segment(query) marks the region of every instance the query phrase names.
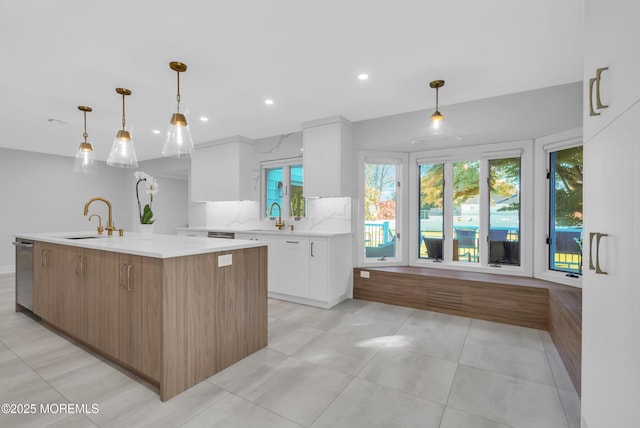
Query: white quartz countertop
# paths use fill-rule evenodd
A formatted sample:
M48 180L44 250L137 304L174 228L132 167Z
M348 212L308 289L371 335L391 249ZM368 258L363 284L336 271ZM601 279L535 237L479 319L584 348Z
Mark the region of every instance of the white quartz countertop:
M245 229L221 228L199 227L184 227L175 229L178 231L182 231L187 232L191 231L196 232L227 232L239 234L253 234L285 236L316 237L328 237L344 235L351 235L351 232L332 232L320 231L298 230L294 229L292 232L288 227L282 230L278 230L274 227L273 229Z
M123 237L117 236L99 235L94 231L92 232L66 232L44 233L16 233L14 237L49 243L99 250L158 258L168 258L242 249L267 245L258 241L222 239L202 237L155 234L150 238L142 238L138 233L126 232ZM87 238L85 239L71 239L73 238Z

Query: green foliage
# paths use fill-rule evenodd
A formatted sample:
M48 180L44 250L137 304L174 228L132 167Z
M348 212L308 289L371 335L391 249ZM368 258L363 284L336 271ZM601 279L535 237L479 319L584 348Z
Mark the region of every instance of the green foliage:
M143 212L141 218L141 224L153 224L155 220L152 220L153 214L153 213L149 204L148 204L144 206Z
M292 191L290 205L291 203L291 212L294 217L299 218L304 217L305 213L305 200L301 191L295 191L292 185Z
M555 184L556 216L555 221L557 226L582 226L582 220L583 178L583 151L581 146L572 148L555 152L555 160L554 164L555 174L554 178Z
M431 165L420 165L420 192L421 210L429 210L433 208L443 208L443 185L444 179L443 174L444 168L444 164L435 164Z
M370 221L382 219L378 216L381 211L381 204L383 196L392 196L386 200L395 200L395 165L377 164L371 164L367 163L365 166L365 220Z

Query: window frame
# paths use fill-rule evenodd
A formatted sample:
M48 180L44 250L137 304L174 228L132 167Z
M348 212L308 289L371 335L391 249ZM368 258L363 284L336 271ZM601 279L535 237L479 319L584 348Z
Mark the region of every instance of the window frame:
M408 244L406 237L408 220L407 206L405 202L408 198L407 178L408 174L407 167L408 157L406 153L390 152L364 151L358 153L358 193L361 197L357 207L356 238L354 242L357 258L361 267L400 266L407 264ZM394 164L397 166L396 177L400 184L396 189L396 231L397 235L396 242L396 256L382 260L366 258L363 244L365 239L364 220L365 207L364 188L365 184L364 177L366 163Z
M305 199L305 216L301 217L294 217L291 212L290 196L291 178L290 169L294 166L299 166L303 167L303 157L296 157L274 160L260 162L261 173L260 174L261 179L260 188L260 219L270 218L272 219L276 216L269 216L268 214L266 185L267 181L267 169L283 168L283 185L286 186L282 198L282 210L281 217L287 219L301 219L306 217L306 196ZM304 181L303 188L304 190Z
M540 279L581 288L582 284L582 277L576 278L569 276L564 272L549 269L549 247L547 240L550 228L550 182L547 178L547 173L550 169L550 153L579 146L584 146L581 128L571 130L538 139L535 142L536 185L535 204L535 257L534 276ZM583 253L583 270L586 257Z
M477 145L415 152L410 153L409 166L410 170L409 209L409 259L412 266L524 276L533 276L533 220L530 211L533 205L529 202L533 199L533 147L532 140ZM452 205L453 191L453 168L445 165L444 214L444 222L445 238L443 244L443 261L435 262L431 259L420 259L418 250L419 226L419 164L450 163L462 161L476 161L480 160L480 187L479 198L481 202L479 216L479 227L483 232L479 239L480 258L478 263L461 263L452 260L453 238L448 236L453 230L453 209ZM489 220L489 212L488 159L520 157L520 193L521 197L520 216L520 266L506 265L494 266L489 264L488 245L487 241Z

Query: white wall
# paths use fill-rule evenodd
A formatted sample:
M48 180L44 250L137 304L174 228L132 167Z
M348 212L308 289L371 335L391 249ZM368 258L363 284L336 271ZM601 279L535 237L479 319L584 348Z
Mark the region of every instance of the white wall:
M463 141L439 140L413 144L409 143L429 119L434 110L425 110L355 122L353 124L353 141L355 150L392 150L406 152L481 144L533 139L582 126L582 81L568 84L452 105L440 105L440 110ZM441 101L446 100L444 91L440 96Z
M131 187L135 188L136 181L132 173L138 170L143 171L157 179L159 191L154 197L152 208L155 220L154 233L165 234L176 234L176 227L187 227L190 203L188 187L188 169L189 159L159 158L140 162L137 170L130 171ZM137 207L134 193L133 215L132 224L136 225L139 223ZM148 203L148 196L142 192L144 187L141 183L140 188L141 205Z
M97 225L95 218L90 224L83 214L84 204L92 197L104 197L112 203L114 223L116 227L131 231L132 225L130 213L135 196L132 197L133 186L129 186L130 180L120 169L110 168L100 162L98 166L99 173L95 175L74 174L72 170L73 158L0 148L0 200L2 204L0 211L0 271L13 271L15 260L15 252L12 243L14 233L50 232L57 231L93 231ZM104 226L107 219L107 206L101 202L93 202L89 212L98 214L102 217Z
M12 243L14 233L94 231L97 225L95 218L90 224L83 214L84 204L92 197L103 197L112 202L114 225L127 231L136 231L137 207L135 197L134 169L110 168L103 162L98 163L98 175L74 174L71 170L74 158L0 148L0 272L14 271L15 253ZM156 233L175 233L175 227L186 226L188 197L186 176L164 177L162 171L171 170L160 162L148 161L140 164L140 169L157 176L160 190L155 199L153 207L158 219ZM103 202L93 202L89 212L99 214L105 224L107 220L107 207Z

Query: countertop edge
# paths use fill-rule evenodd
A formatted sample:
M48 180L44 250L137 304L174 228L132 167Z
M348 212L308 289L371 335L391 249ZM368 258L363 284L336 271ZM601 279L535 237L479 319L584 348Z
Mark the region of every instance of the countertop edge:
M35 241L81 248L164 259L202 254L221 252L266 246L266 244L258 241L221 239L212 238L157 234L148 239L142 238L136 233L126 233L124 237L115 236L109 237L100 237L94 232L57 232L53 233L13 233L14 238L28 239ZM74 236L96 236L96 239L68 239Z
M299 230L290 231L286 230L282 231L265 229L244 229L222 228L200 227L178 227L176 231L193 232L224 232L248 234L257 234L281 236L319 237L332 237L337 236L352 235L352 232L334 232Z

